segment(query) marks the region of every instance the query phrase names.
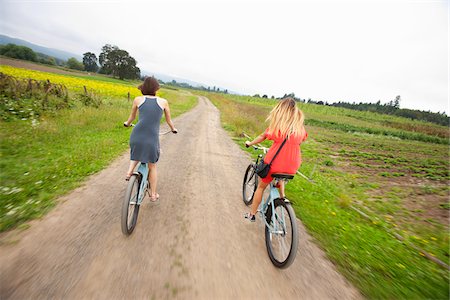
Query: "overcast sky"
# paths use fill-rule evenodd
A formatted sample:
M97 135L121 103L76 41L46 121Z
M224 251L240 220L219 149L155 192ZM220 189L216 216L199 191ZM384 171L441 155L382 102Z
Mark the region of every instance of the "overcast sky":
M405 1L401 0L381 1L254 1L248 0L232 1L125 1L12 1L0 0L0 33L44 46L80 54L89 51L99 54L102 46L108 42L126 50L136 59L141 70L167 74L247 94L263 94L279 96L292 92L298 97L332 102L339 101L386 102L401 94L401 107L450 112L449 103L449 1Z

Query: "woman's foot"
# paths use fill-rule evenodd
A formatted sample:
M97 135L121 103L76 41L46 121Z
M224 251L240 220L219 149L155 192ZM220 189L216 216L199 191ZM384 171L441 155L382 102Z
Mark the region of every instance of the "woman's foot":
M256 218L255 215L254 215L250 213L246 213L245 215L244 213L244 218L249 220L251 222L255 222Z
M125 180L128 181L129 181L129 180L131 177L132 173L127 173L126 176Z
M159 194L156 193L156 194L151 195L150 198L150 200L151 202L155 202L160 199L158 198L160 197Z

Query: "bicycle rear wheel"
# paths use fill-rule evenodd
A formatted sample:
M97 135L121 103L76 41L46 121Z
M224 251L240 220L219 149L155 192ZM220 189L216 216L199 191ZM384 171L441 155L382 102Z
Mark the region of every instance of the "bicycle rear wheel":
M295 258L298 245L298 232L296 218L294 211L290 203L280 198L274 199L275 218L272 218L272 206L269 206L268 211L266 214L266 219L270 227L266 226L265 229L265 234L266 246L269 257L274 265L279 268L286 268L292 264Z
M126 190L125 196L123 200L121 216L121 225L122 231L124 235L130 235L133 231L136 225L140 206L137 202L138 202L138 198L141 179L140 175L134 174L129 179L128 186Z
M255 167L254 164L250 164L247 168L244 176L243 185L243 201L247 206L251 204L253 200L253 197L257 187L258 183L258 177L255 171Z

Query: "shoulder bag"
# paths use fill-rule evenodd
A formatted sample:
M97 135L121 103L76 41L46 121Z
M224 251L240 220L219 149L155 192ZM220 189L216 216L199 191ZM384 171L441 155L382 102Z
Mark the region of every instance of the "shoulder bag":
M256 165L256 172L259 177L263 178L267 177L268 174L272 163L283 147L286 142L288 138L288 136L287 136L275 154L269 164L264 163L264 159L260 159L262 160Z

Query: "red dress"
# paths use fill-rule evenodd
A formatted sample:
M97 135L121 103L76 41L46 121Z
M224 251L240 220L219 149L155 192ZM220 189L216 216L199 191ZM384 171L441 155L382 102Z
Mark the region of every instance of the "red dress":
M271 174L276 173L280 173L295 174L301 164L301 159L300 144L306 139L308 135L305 130L305 133L301 135L291 135L288 139L283 147L273 162L267 177L263 178L262 181L269 184L272 180ZM283 142L285 137L268 133L268 129L266 129L265 134L266 139L273 140L274 142L270 148L264 159L264 163L269 163Z

